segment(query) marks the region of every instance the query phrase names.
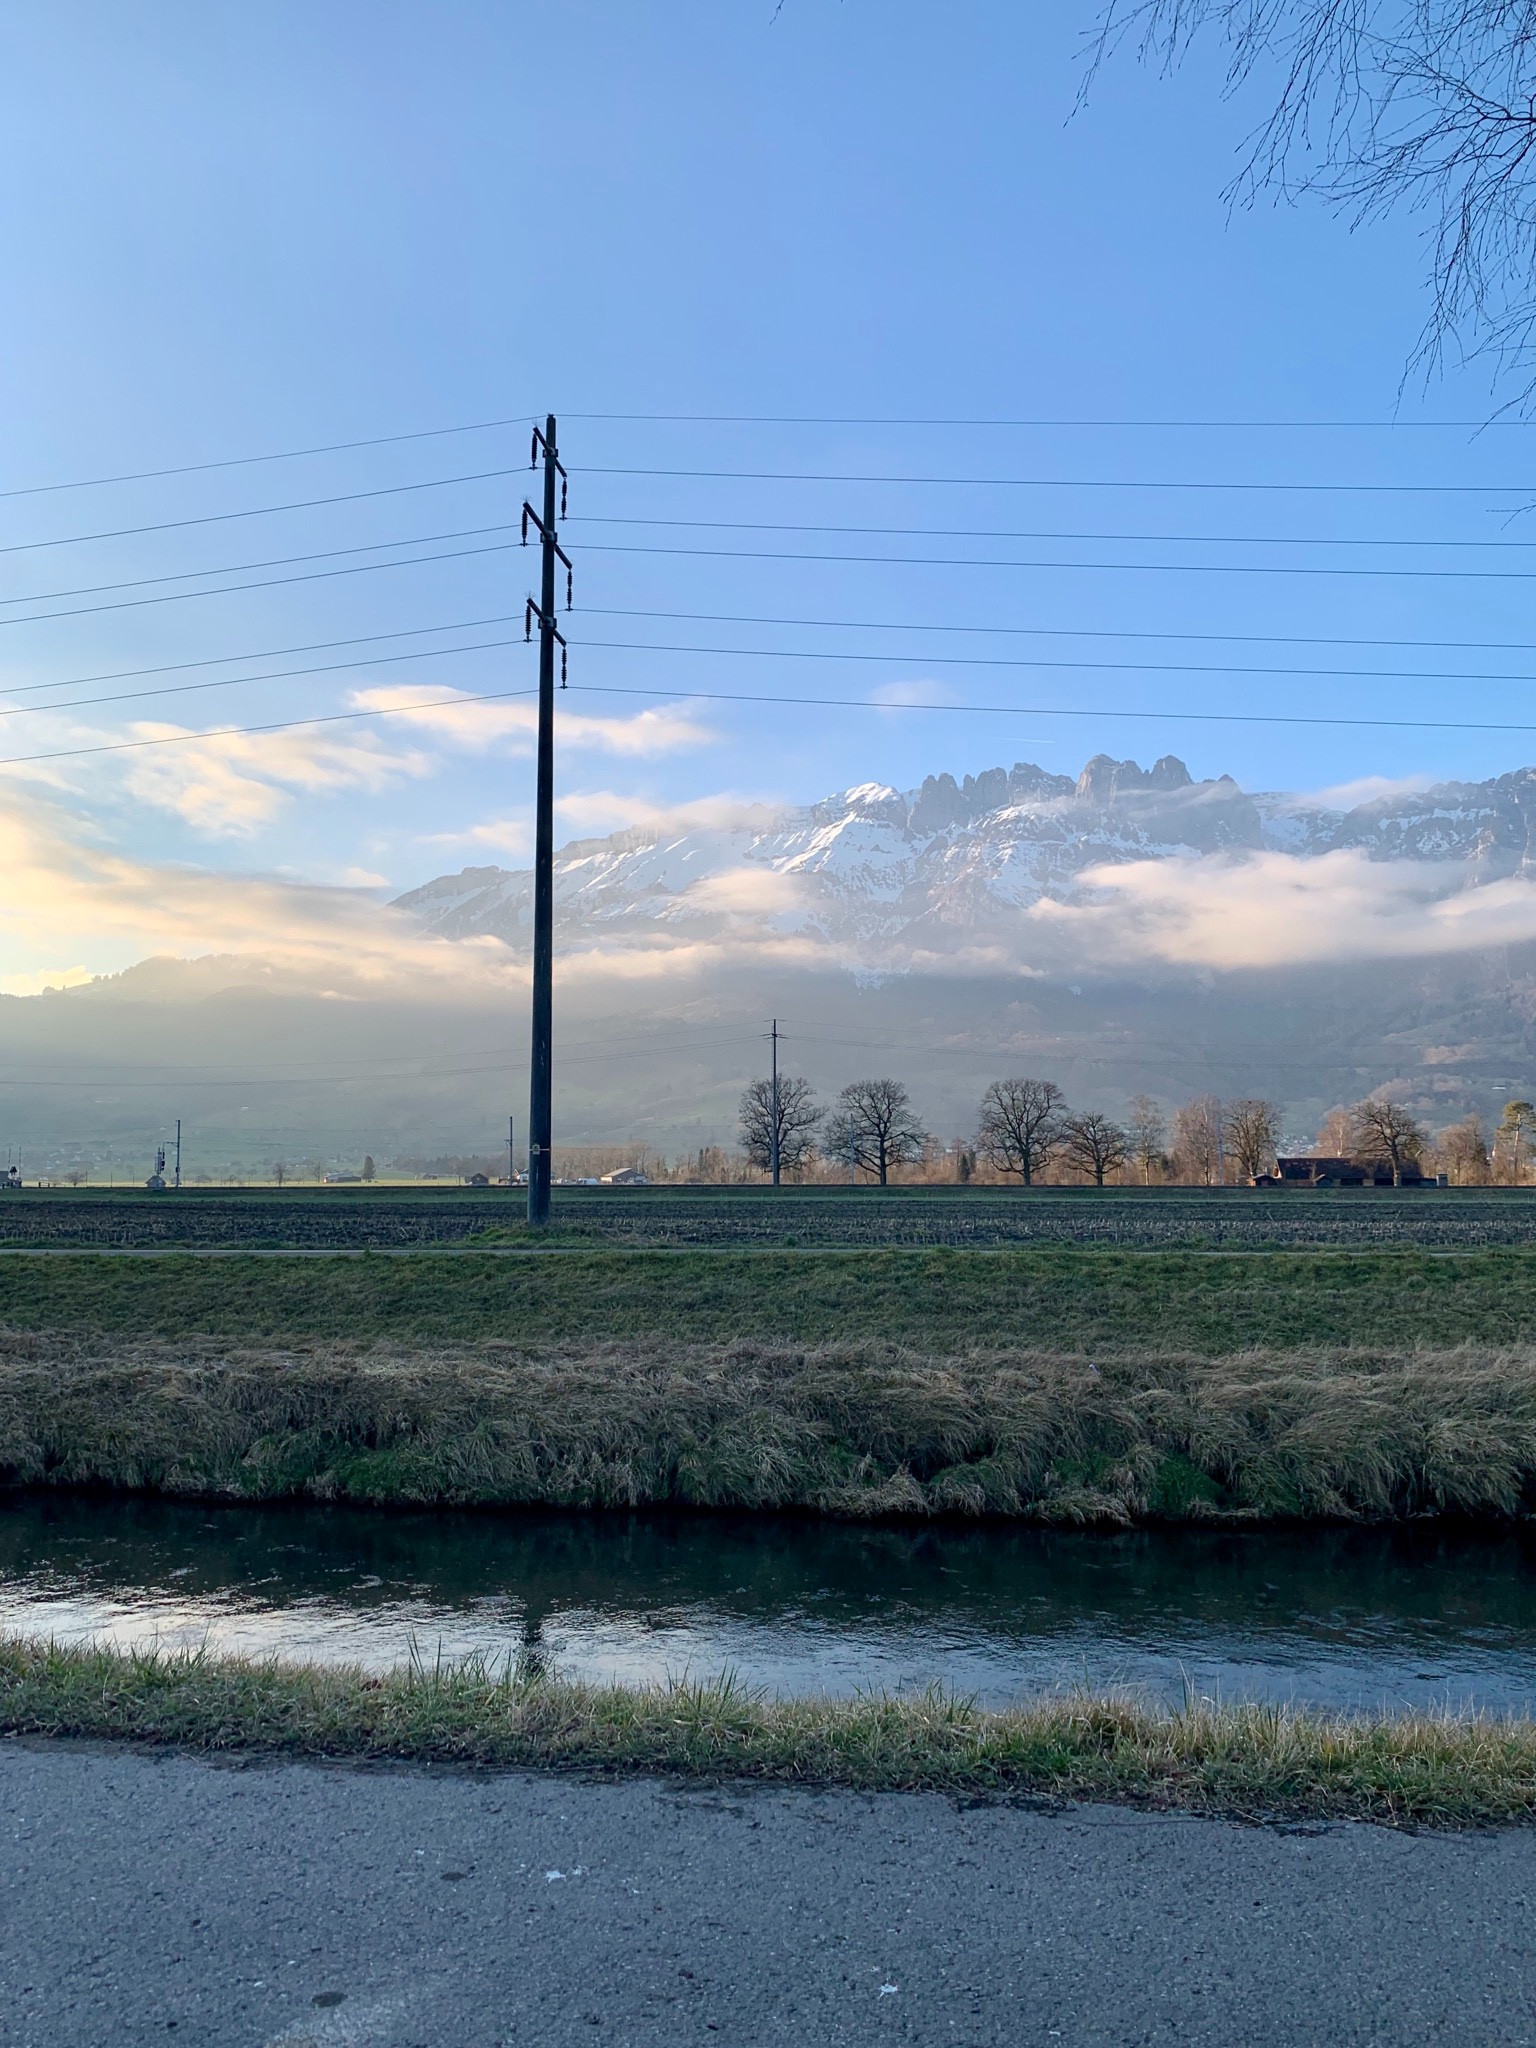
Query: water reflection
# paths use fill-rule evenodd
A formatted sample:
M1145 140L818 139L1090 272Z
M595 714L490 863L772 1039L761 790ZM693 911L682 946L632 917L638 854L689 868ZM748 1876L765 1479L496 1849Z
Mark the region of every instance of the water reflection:
M1536 1700L1536 1537L1423 1527L1393 1530L1056 1532L1014 1527L858 1525L751 1516L399 1513L303 1506L243 1508L30 1493L9 1495L0 1509L0 1627L127 1644L154 1641L390 1667L409 1655L536 1654L568 1673L637 1679L686 1670L709 1676L727 1667L774 1692L920 1687L936 1679L996 1704L1042 1688L1123 1683L1176 1699L1187 1681L1201 1692L1352 1706L1447 1701L1521 1710Z

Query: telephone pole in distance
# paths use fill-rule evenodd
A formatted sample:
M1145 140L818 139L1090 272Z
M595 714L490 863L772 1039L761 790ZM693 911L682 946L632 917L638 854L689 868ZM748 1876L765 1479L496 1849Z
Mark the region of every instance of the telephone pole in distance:
M527 599L524 637L530 637L535 618L539 627L539 663L529 1144L528 1221L534 1227L546 1225L550 1211L552 1094L554 651L557 640L561 648L561 688L566 681L566 644L556 625L556 559L565 565L568 610L572 601L572 564L557 540L557 478L560 518L566 513L566 475L558 455L556 417L548 415L543 429L533 429L531 467L543 459L543 511L541 516L525 499L521 535L526 546L530 523L537 528L541 542L540 602Z

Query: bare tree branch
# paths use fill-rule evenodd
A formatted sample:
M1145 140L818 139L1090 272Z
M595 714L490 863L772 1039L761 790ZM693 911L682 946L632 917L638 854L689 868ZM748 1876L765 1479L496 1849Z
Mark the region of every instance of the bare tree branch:
M1265 73L1277 78L1273 108L1252 136L1244 164L1227 195L1249 203L1264 192L1317 195L1357 224L1400 207L1423 216L1431 308L1404 375L1434 373L1448 358L1488 360L1493 377L1516 385L1508 406L1528 412L1536 405L1536 0L1107 0L1092 42L1087 84L1109 57L1127 46L1143 61L1175 66L1202 32L1218 36L1227 44L1229 93Z

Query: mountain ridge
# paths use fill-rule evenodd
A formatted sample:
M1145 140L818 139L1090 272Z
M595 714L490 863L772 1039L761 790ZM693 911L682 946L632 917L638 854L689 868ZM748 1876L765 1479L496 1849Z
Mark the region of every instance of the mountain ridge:
M1397 788L1348 806L1281 792L1246 793L1230 775L1196 781L1180 758L1166 754L1149 767L1099 754L1073 779L1025 761L964 776L932 775L907 792L876 782L857 784L807 805L738 812L713 823L682 817L568 842L556 856L557 921L568 941L633 936L662 927L723 927L746 918L765 930L811 933L874 954L883 946L940 945L989 931L1040 905L1073 905L1106 872L1132 863L1280 857L1303 863L1338 854L1452 870L1442 884L1452 890L1536 875L1536 766L1479 781ZM485 866L437 877L395 899L395 905L442 938L494 937L519 946L531 933L532 871Z

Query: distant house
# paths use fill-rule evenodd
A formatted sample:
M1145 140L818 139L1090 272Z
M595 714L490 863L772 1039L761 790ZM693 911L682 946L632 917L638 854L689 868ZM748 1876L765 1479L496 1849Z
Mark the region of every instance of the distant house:
M324 1174L324 1185L340 1185L361 1184L362 1178L361 1173L342 1171L331 1171Z
M601 1176L600 1185L648 1185L648 1176L636 1167L625 1167Z
M1376 1160L1363 1161L1345 1156L1278 1156L1275 1174L1257 1177L1256 1186L1363 1187L1390 1187L1394 1185L1393 1171L1389 1162ZM1438 1184L1436 1176L1423 1173L1417 1165L1406 1161L1401 1170L1399 1184L1403 1186L1433 1186Z
M482 1172L476 1172L465 1176L465 1185L473 1187L487 1187L491 1185L490 1177Z

